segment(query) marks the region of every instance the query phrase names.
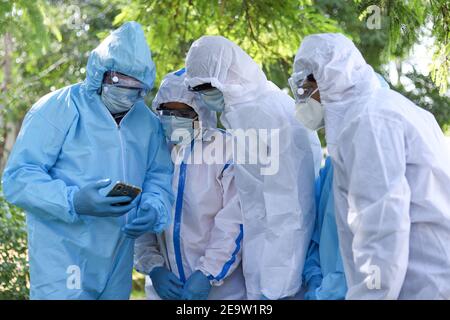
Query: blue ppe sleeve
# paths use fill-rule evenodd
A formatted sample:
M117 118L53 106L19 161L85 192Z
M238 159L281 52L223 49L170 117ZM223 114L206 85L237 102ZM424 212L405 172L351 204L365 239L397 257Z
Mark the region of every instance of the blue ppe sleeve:
M308 249L304 267L303 272L303 282L306 286L312 277L316 276L322 276L320 264L319 245L319 238L320 232L318 223L318 219L316 218L313 235Z
M307 286L311 278L315 276L322 276L320 264L320 260L319 247L320 239L321 225L319 217L319 204L323 182L323 174L324 170L323 167L320 171L320 175L316 178L315 183L315 193L316 211L313 234L309 245L307 253L304 267L303 272L303 283Z
M172 184L173 166L170 155L161 126L159 125L157 133L154 134L150 142L150 153L148 161L148 167L143 185L142 192L141 203L149 202L159 213L159 219L158 224L163 225L167 227L170 223L171 210L174 200L172 189Z
M39 103L27 114L5 169L2 180L4 193L7 200L29 212L42 216L42 218L59 219L69 223L77 221L78 217L73 207L73 194L80 189L76 186L68 186L62 179L55 179L50 176L49 172L57 160L67 133L76 116L69 111L65 112L69 107L65 105L60 108L54 108L58 99L43 97L48 99L43 106Z

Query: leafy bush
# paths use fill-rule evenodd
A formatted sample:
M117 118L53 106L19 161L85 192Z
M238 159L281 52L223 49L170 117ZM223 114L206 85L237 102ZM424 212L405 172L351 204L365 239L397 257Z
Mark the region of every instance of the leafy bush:
M2 194L0 194L0 299L28 299L29 295L29 281L27 257L27 235L25 227L25 214L22 210L7 203Z
M133 270L132 280L133 278L132 286L131 299L134 300L139 300L144 299L146 298L145 291L145 277L143 274L139 273L135 270Z

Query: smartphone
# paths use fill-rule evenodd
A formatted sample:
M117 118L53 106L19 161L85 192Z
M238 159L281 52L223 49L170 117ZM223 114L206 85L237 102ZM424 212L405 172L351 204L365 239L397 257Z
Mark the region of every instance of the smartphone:
M107 195L107 197L125 196L129 196L132 200L129 202L119 203L115 205L126 205L128 204L136 198L142 191L139 187L119 181L118 180L112 189L111 189Z

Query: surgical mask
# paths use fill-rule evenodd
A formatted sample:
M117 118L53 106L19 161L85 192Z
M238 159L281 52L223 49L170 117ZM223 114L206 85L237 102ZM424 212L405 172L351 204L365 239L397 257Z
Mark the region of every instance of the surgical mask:
M181 117L162 115L161 114L160 119L165 135L168 141L175 144L186 144L191 142L194 138L194 123L195 119Z
M223 95L221 91L215 88L213 89L207 90L200 92L200 96L203 101L208 109L212 111L221 112L223 112L224 108L225 108L225 104Z
M112 114L122 113L130 110L135 103L142 98L141 90L128 88L119 87L114 85L108 84L103 84L102 88L101 97L102 100L105 105Z
M324 108L322 104L313 98L309 98L306 102L296 103L296 119L300 122L307 128L314 131L324 127L325 123L324 122Z

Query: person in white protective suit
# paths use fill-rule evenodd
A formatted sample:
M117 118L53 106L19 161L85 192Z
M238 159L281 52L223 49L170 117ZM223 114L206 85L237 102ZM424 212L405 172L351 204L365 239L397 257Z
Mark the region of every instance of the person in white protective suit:
M231 154L231 139L221 130L217 129L216 113L204 108L184 84L185 73L182 69L165 77L153 102L153 109L158 112L167 138L173 143L172 158L175 163L173 182L173 190L176 197L171 226L161 235L148 233L138 238L135 247L135 267L138 271L150 276L146 276L146 292L149 299L230 299L239 300L247 298L241 263L241 252L243 232L242 215L234 179L234 167Z
M339 241L348 288L346 299L450 299L450 152L445 146L444 135L432 115L392 89L382 87L374 71L351 41L341 34L319 34L305 37L295 58L293 75L290 80L291 85L298 94L298 119L317 129L324 124L328 149L334 166L334 191ZM316 90L311 88L312 82L304 78L315 79L318 90L316 97L312 97Z
M244 218L243 265L248 299L278 299L293 296L300 290L302 270L314 223L314 180L320 167L321 149L317 134L306 129L295 120L294 100L269 81L259 66L236 44L221 36L204 36L194 42L189 51L186 60L186 84L191 90L196 92L209 109L222 112L220 118L222 124L228 129L238 129L259 132L267 130L270 140L264 138L262 134L258 135L259 150L268 150L277 169L265 173L263 161L238 161L236 155L243 150L251 157L254 150L245 146L241 139L235 139L237 150L234 155L236 182Z

